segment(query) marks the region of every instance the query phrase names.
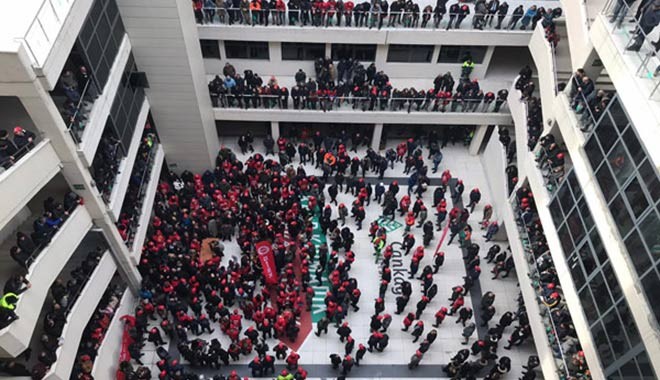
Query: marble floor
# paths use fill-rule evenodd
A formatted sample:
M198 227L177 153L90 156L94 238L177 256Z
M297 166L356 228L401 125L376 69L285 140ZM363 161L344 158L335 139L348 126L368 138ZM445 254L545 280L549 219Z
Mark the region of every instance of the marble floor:
M467 346L462 345L462 325L455 323L457 316L448 316L438 329L438 337L424 357L419 368L409 372L406 365L420 343L414 343L410 332L401 331L403 316L409 311L414 311L415 305L421 296L421 280L410 280L413 286L413 296L403 315L395 315L395 296L390 285L385 299L386 311L394 317L388 332L391 342L384 352L367 353L360 367L354 367L351 378L442 378L445 374L440 370L458 350L468 347L479 337L475 331ZM366 342L369 336L370 317L373 313L374 301L378 296L380 277L368 234L368 224L382 214L382 210L375 201L366 207L367 215L362 231L356 231L354 221L346 222L355 234L354 250L356 258L349 275L357 279L362 293L359 312L350 312L347 318L357 344ZM467 149L461 142L443 149L444 159L437 174L428 174L437 179L443 170L449 169L454 177L462 179L465 185L463 202L467 204L469 192L476 187L482 192L482 198L468 221L474 228L473 241L481 247L480 254L482 259L494 242L486 242L478 226L485 205L489 203L489 193L488 184L478 157L469 155ZM421 318L425 325L424 335L431 330L435 312L442 306L448 307L452 287L463 284L462 277L466 274L461 252L456 239L451 245L447 245L448 235L441 248L445 253L445 263L433 280L439 287L438 294L427 307ZM310 378L331 378L338 375L329 365L329 355L334 352L343 356L344 347L331 325L328 335L317 336L310 334L300 348L300 365L309 370ZM482 260L482 274L479 281L482 293L490 290L496 293L495 305L497 312L491 322L492 326L505 311L516 311L518 290L517 279L514 272L508 278L492 280L490 273L491 265ZM498 355L511 357L512 369L504 378L517 380L529 355L536 354L532 339L517 347L507 350L502 349L517 322L507 328L499 345ZM442 233L436 231L434 239L426 251L419 269L430 263ZM394 178L400 180L407 177L403 172L403 164L396 163L393 170L388 170L383 181L386 185ZM242 376L249 376L249 370L246 365L253 357L243 357L231 369L237 369ZM147 343L144 364L153 364L158 360L153 344ZM429 209L429 219L435 219L432 207L432 197L435 186L431 186L422 199ZM221 145L229 147L243 160L247 157L240 154L235 138L221 139ZM217 328L213 334L205 334L200 337L209 340L217 337L226 348L230 342ZM404 227L388 233L388 243L402 240ZM239 252L236 243L225 244L226 260ZM480 299L480 294L465 297L467 307L480 308L472 303ZM338 201L349 205L354 198L349 194L339 194ZM418 246L422 241L422 228L413 228ZM321 173L309 164L305 168L308 175ZM403 257L404 269L408 269L412 254ZM509 245L506 241L497 241L503 250ZM264 149L260 140L254 145L258 151ZM272 349L278 342L272 338L268 343ZM214 375L215 371L199 371L207 376ZM400 194L407 191L406 186L401 186ZM397 214L397 220L403 225L403 219ZM357 153L361 157L364 153L364 148ZM388 145L396 146L396 141L391 141ZM333 205L333 213L336 218L336 209ZM300 163L296 157L295 168ZM492 219L497 219L497 209Z

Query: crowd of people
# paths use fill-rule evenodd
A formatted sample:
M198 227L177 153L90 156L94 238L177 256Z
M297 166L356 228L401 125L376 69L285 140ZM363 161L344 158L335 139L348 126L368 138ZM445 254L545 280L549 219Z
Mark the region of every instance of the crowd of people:
M77 267L70 272L69 278L66 282L61 278L56 279L50 288L51 304L45 306L48 310L44 316L42 333L39 339L40 347L36 362L32 368L30 374L33 379L41 379L47 374L51 367L58 359L57 350L62 344L62 333L71 310L87 283L92 273L101 259L105 249L98 246L95 250L89 252ZM28 349L30 353L37 348L32 347Z
M473 14L469 22L473 30L495 29L516 30L533 30L538 22L551 23L553 19L561 16L562 12L560 8L546 8L532 5L525 9L522 4L511 10L508 2L497 0L477 0L474 5L461 1L450 4L448 0L437 0L434 6L430 4L420 9L420 4L411 0L396 0L389 4L387 0L367 1L355 4L352 0L290 0L286 2L281 0L191 0L197 24L229 24L294 26L334 27L397 28L429 28L460 29L463 25L464 20Z
M330 58L320 58L315 61L315 77L308 76L301 68L294 76L295 84L291 89L280 85L274 76L269 79L267 83L256 73L251 70L245 70L242 77L229 62L223 69L224 80L218 74L208 85L213 107L262 108L301 109L329 111L333 109L350 107L355 110L370 111L378 110L383 111L479 112L500 112L509 93L505 88L495 93L482 90L477 79L469 79L475 65L470 55L466 55L461 66L461 76L457 83L450 72L438 75L434 80L432 88L418 90L413 87L401 89L394 88L387 74L380 70L372 62L366 69L358 60L342 58L336 66Z
M158 143L157 138L149 123L145 127L142 138L131 174L129 183L123 203L120 215L116 224L119 232L122 238L129 247L132 245L134 236L142 213L142 206L152 168L154 161L155 149Z
M133 315L125 318L129 326L131 360L119 366L127 379L192 379L198 367L218 369L247 357L252 376L275 376L279 379L305 379L309 374L298 362L301 356L286 344L298 340L302 315L308 312L315 294L313 285L327 283L329 291L324 296L325 314L316 324L316 336L328 335L332 324L344 351L330 355L330 364L339 371L338 377L347 377L353 367L387 349L392 313L404 315L403 326L420 345L407 365L414 371L439 333L429 327L426 334L422 315L442 284L433 280L444 262L444 252L436 252L427 265L421 265L425 249L436 237L434 231L449 226L449 245L456 240L463 249L466 273L461 284L453 285L449 305L433 311L436 330L448 316L457 316L456 323L462 323L464 344L469 344L478 324L489 327L486 339L472 342L469 350L460 350L444 369L451 376L472 376L478 372L494 380L511 369L511 360L498 351L498 343L514 320L518 322L504 348L522 344L531 334L523 304L515 312L504 312L497 325L488 325L495 314L495 292L484 293L479 321L472 321L474 313L464 300L481 274L479 245L470 240L474 232L467 220L481 199L480 189L472 189L463 208L463 182L446 169L441 176L441 184L433 190L433 204L425 204L422 195L431 189L426 161L440 155L437 136L429 135L425 143L411 138L385 154L397 162L405 162L410 179L407 190L400 191L398 181L373 185L363 179L368 172L381 173L376 152L370 151L361 159L348 153L363 142L363 137L345 134L326 147L326 139L319 133L295 143L283 137L263 143L268 154L255 153L251 135L240 136L239 146L249 158L243 162L226 146L219 151L215 169L196 174L186 171L180 175L170 172L169 180L160 183L154 206L154 215L139 266L144 279L139 303ZM373 201L381 205L384 217L404 217L407 231L416 225L424 231L423 244L416 244L414 234L405 232L401 243L371 216L368 228L378 267L379 297L374 301L368 340L357 342L347 316L367 307L360 300L365 279L352 276L351 267L359 253L353 251L355 235L366 220L366 207ZM384 299L393 283L391 262L395 250L412 257L406 278L396 299L396 310L386 310ZM495 279L514 270L512 258L493 244L485 258L494 264L492 274ZM498 233L491 206L487 205L478 224L488 242ZM157 375L141 362L143 348L150 344L158 349ZM259 259L256 251L264 240L273 247L273 267ZM230 341L228 346L216 339L208 341L201 336L219 329ZM328 240L327 244L312 241L315 220ZM303 164L307 162L324 168L322 176L307 175ZM162 346L174 341L179 354L190 365L185 365ZM241 254L225 252L223 242L236 240ZM532 379L539 359L532 356L525 380ZM339 191L354 198L350 205L338 204ZM213 378L234 380L242 378L234 371ZM207 253L202 253L208 239L218 239ZM283 362L286 368L275 375L275 363ZM423 290L421 295L413 294L413 282ZM270 337L281 341L272 347L268 343ZM430 209L436 210L435 220L429 220ZM301 164L296 171L292 165L296 157ZM267 158L277 150L280 160ZM267 272L277 275L276 282Z
M95 312L83 332L79 346L77 356L77 361L72 372L71 379L84 380L93 380L92 372L95 360L98 354L99 349L109 328L116 311L119 306L120 300L126 288L117 285L111 284L104 293L99 302Z
M572 78L569 96L571 100L571 107L578 116L578 120L580 124L580 129L584 132L588 132L594 127L609 103L613 94L601 89L596 89L595 84L593 79L587 76L584 70L580 68L574 74Z
M7 170L35 146L36 136L33 132L27 130L17 125L13 130L13 135L10 136L9 132L6 130L0 130L0 169Z
M97 88L87 68L84 64L79 64L75 70L65 69L62 73L59 79L59 89L64 96L64 100L60 107L60 112L72 135L76 142L80 142L94 102L99 95Z
M123 154L120 145L120 140L114 136L113 131L105 131L100 141L90 170L95 182L95 185L105 201L109 202L112 191L114 187L116 178L119 172L119 167Z
M49 196L43 203L44 213L33 221L33 232L29 234L19 231L16 235L16 245L10 249L10 256L21 268L22 272L16 272L21 277L28 273L33 262L50 241L75 208L80 204L81 198L73 192L68 192L61 203ZM0 298L0 330L19 318L15 311L20 295L30 287L20 287L13 276L7 282L3 290L3 294Z
M516 190L515 199L515 210L517 222L521 233L525 238L523 242L527 255L526 259L530 265L530 273L540 300L548 311L543 316L551 321L548 328L548 337L556 357L566 363L565 371L576 378L583 378L590 373L572 321L571 315L566 305L556 269L550 254L549 248L538 213L533 193L528 187L522 186Z

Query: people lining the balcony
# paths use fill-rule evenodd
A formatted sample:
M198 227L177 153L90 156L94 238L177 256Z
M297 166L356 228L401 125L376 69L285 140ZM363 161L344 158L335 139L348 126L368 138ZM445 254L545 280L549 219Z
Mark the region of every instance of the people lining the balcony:
M91 174L95 181L95 185L103 197L106 202L109 202L112 191L115 184L116 178L119 172L119 165L123 156L120 145L120 140L114 136L114 132L107 129L100 141L91 167Z
M43 330L38 343L40 347L31 347L30 350L38 352L37 361L33 366L31 372L32 378L38 380L43 378L58 359L57 349L63 344L62 336L69 314L94 270L97 266L105 250L98 246L95 250L89 252L79 265L70 272L66 281L60 277L50 286L50 305L46 304L47 311L43 320ZM40 333L35 330L35 334Z
M393 87L387 74L377 68L373 62L366 68L356 60L342 58L335 67L333 60L320 58L315 61L315 78L310 77L301 69L294 74L295 84L290 91L285 87L279 85L277 79L273 76L265 86L262 78L251 70L244 70L244 76L237 75L234 66L227 63L223 69L224 80L217 76L209 83L209 90L213 105L217 107L242 108L271 108L288 109L291 96L292 108L298 110L320 110L324 112L344 108L365 111L391 111L466 112L499 112L509 93L504 88L496 93L482 90L478 80L470 78L474 65L470 56L465 56L461 76L457 85L450 72L435 77L432 88L418 90L413 87L401 89Z
M139 224L139 220L142 214L142 209L144 197L148 188L147 184L150 178L153 165L157 138L150 124L148 122L145 127L136 158L131 173L128 187L123 202L119 218L116 224L120 235L129 248L132 247L134 235Z
M127 288L112 284L106 290L100 300L97 308L83 332L78 349L77 357L77 361L72 372L71 379L82 380L94 380L92 373L95 360L98 356L98 352L108 330L111 322L119 305L123 292ZM112 341L107 344L113 344Z
M397 0L390 3L386 0L355 2L348 0L290 0L285 4L283 0L192 0L193 10L198 24L239 24L268 26L270 22L274 25L286 25L285 15L288 11L288 25L324 27L360 27L380 29L384 26L390 28L419 28L421 15L421 28L427 28L430 24L436 29L440 28L442 21L448 10L448 19L445 30L460 29L466 17L474 13L471 26L475 30L484 30L485 28L519 30L534 29L539 20L550 21L561 16L561 8L546 8L533 5L526 10L520 5L509 15L509 5L506 1L494 0L477 0L473 7L466 3L457 2L447 6L448 0L437 0L435 6L427 5L422 10L416 1L408 0ZM502 24L507 16L511 17L508 23ZM493 23L496 17L498 22ZM521 24L518 29L518 20Z
M10 138L9 133L5 130L0 130L0 168L8 169L22 157L33 148L37 136L32 132L25 129L20 126L13 127L13 138Z
M593 79L587 76L584 70L580 68L573 75L569 96L571 100L571 107L579 117L580 129L584 132L588 132L594 126L609 103L611 98L611 94L601 89L596 89Z
M48 197L43 203L44 211L41 216L34 220L33 224L33 231L29 234L19 231L16 234L16 245L10 249L10 255L15 262L23 269L27 272L34 261L43 248L49 243L55 234L70 215L70 214L81 201L81 198L73 192L68 191L65 195L62 203L55 201L54 197Z

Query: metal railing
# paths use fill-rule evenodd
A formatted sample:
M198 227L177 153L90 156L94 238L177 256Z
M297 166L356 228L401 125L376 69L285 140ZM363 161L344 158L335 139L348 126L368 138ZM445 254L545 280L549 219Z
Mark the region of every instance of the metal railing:
M35 245L35 248L31 255L26 259L26 265L28 272L30 268L44 249L51 243L54 236L58 233L69 218L74 210L80 205L79 200L67 210L65 210L65 214L63 215L61 224L58 228L54 228L45 236L44 240L40 243Z
M38 67L42 67L55 41L61 30L61 28L75 0L44 0L37 12L35 17L30 24L26 32L21 40L25 43L27 50L31 56L33 61Z
M604 92L602 97L599 97L599 90L595 88L595 81L593 90L587 93L583 91L584 82L580 83L579 78L573 75L569 81L564 91L570 102L569 106L575 113L581 131L586 133L593 129L604 113L612 99L610 93Z
M555 357L560 362L556 366L563 379L568 379L580 374L572 373L568 364L570 360L567 356L562 347L562 341L559 336L557 326L552 316L552 312L560 308L564 308L570 317L570 311L564 307L563 300L552 306L548 305L543 294L544 290L540 281L542 271L539 269L537 260L541 257L547 255L549 251L544 253L538 257L535 256L531 247L532 241L527 230L527 227L522 219L522 214L515 194L512 201L512 206L521 238L521 242L525 250L526 255L525 259L528 264L528 275L537 294L539 307L542 309L541 317L547 327L548 341Z
M566 161L561 165L553 167L550 161L552 157L552 153L549 152L546 147L541 146L537 144L540 148L536 154L536 158L538 163L536 167L540 169L543 176L546 188L553 195L559 188L564 179L566 171ZM560 149L560 153L564 153L565 158L568 155L565 149Z
M5 171L9 169L24 157L29 152L37 145L38 140L36 139L31 143L26 145L18 149L15 154L11 155L11 156L0 159L0 176L3 170Z
M428 98L424 97L416 98L384 97L324 96L311 97L309 96L296 99L290 96L266 95L251 95L211 94L213 106L217 108L262 109L319 110L324 112L336 110L408 112L460 112L483 113L508 113L508 106L506 101L502 100L485 101L481 99L474 100L445 98Z
M530 20L523 29L521 21L523 14L511 14L512 10L506 15L491 14L479 15L472 13L466 15L459 13L443 13L437 15L433 12L394 12L345 10L321 11L317 12L313 9L305 10L263 10L231 8L204 7L201 12L196 13L197 24L223 25L272 26L347 27L370 28L401 28L434 29L511 30L522 32L532 32L536 24Z
M653 84L653 88L647 98L660 102L660 93L657 92L660 85L660 58L657 53L660 47L650 36L656 25L643 23L642 18L644 11L637 9L636 14L631 6L622 0L608 0L605 5L601 13L607 18L611 25L610 33L622 37L624 42L624 47L620 54L625 54L629 56L633 54L637 55L635 75L640 78L645 78L651 80ZM653 6L652 2L647 5L647 9Z
M111 177L106 178L102 178L100 181L95 178L97 188L100 193L102 198L106 204L110 204L112 192L114 187L117 183L118 176L120 172L120 166L122 162L126 157L119 153L121 143L117 141L115 143L113 156L116 158L114 163L110 165L116 165L116 170L112 171ZM97 153L98 155L98 148Z
M95 99L90 98L90 93L95 94L95 85L92 79L89 79L83 88L83 90L80 94L80 98L73 109L67 109L66 105L61 111L62 116L67 124L67 130L73 139L79 145L82 141L83 134L87 124L89 115L93 106Z
M142 213L142 204L148 188L150 176L155 163L155 159L159 144L156 140L150 148L146 164L140 176L140 181L138 189L136 193L139 201L137 205L137 213L129 216L131 219L127 227L125 243L129 249L132 247L134 238L137 232L140 223L138 223ZM123 211L124 204L122 205L122 213ZM130 192L130 188L129 190L126 192Z

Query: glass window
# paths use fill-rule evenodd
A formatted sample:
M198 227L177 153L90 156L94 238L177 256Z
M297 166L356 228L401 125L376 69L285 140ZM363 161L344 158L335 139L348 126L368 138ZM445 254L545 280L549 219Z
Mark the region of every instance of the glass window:
M557 198L555 198L552 202L550 208L550 210L555 226L557 226L561 224L563 220L563 215Z
M200 40L200 45L202 53L203 58L212 58L221 59L219 44L219 40L205 40Z
M613 355L610 348L610 344L608 342L606 334L603 329L600 323L597 323L592 330L592 334L597 351L599 352L599 356L602 363L607 363L613 360Z
M639 164L645 158L646 154L641 146L633 128L629 128L623 135L623 139L628 150L636 164Z
M462 63L469 57L471 57L474 63L479 64L483 62L488 46L445 46L441 46L437 62L440 63Z
M351 58L356 59L359 61L365 61L370 62L375 60L377 45L373 44L331 44L331 54L332 60L337 61L344 58Z
M569 173L568 181L570 185L572 193L573 193L574 199L579 200L582 195L582 191L574 171L571 171L570 175Z
M558 234L562 245L562 247L565 253L573 251L573 244L566 224L565 224L558 230Z
M321 43L303 43L281 42L281 50L282 60L303 60L312 61L318 58L325 58L325 44Z
M603 160L603 156L595 134L593 134L585 146L585 151L593 170L596 170L600 164Z
M592 246L601 265L607 262L608 258L607 254L603 246L602 241L596 228L590 234L590 239L592 243Z
M418 63L426 63L431 62L434 45L390 45L388 51L387 62Z
M558 193L558 197L561 203L564 214L567 215L569 214L574 204L574 202L568 186L561 186L561 187Z
M622 141L618 141L608 156L608 160L611 167L613 173L620 185L626 182L630 177L634 169L634 165L628 155L623 145Z
M660 182L657 175L656 171L649 162L647 159L640 167L639 171L648 191L651 196L653 201L656 202L660 199Z
M613 309L605 315L603 317L602 321L608 336L613 351L617 359L627 352L630 348L624 333L624 330L615 309Z
M227 59L258 59L269 60L269 51L268 42L246 41L228 41L230 40L224 42L225 46L225 55Z
M574 243L578 244L585 236L585 232L584 227L580 218L577 208L575 207L567 219L567 221Z
M578 251L579 257L581 261L585 271L588 276L595 269L597 265L592 255L591 251L591 247L586 243L581 247L580 247Z
M641 240L637 231L633 230L631 234L625 241L626 248L636 270L639 275L646 272L651 266L651 261Z
M579 202L578 203L578 207L581 215L584 222L584 225L588 228L590 228L594 226L594 221L591 213L584 198L581 198Z
M582 268L581 268L580 264L576 255L569 257L568 263L571 273L574 284L576 289L580 290L585 283L585 279Z
M642 375L645 379L654 379L655 377L653 369L651 366L648 356L645 351L644 351L637 356L637 362Z
M599 125L596 131L596 134L603 150L606 153L608 153L610 149L614 144L618 138L618 134L610 122L605 122L605 119L609 121L609 117L604 117L602 122Z
M590 287L596 304L601 314L605 313L613 304L609 294L606 289L604 280L602 274L599 272L594 275L593 280L590 280Z
M639 225L639 230L654 261L660 260L660 220L657 213L653 211L648 215L647 215Z
M602 165L600 169L596 173L596 177L598 181L601 190L607 202L617 193L617 186L613 178L610 170L608 165Z
M650 307L651 307L655 316L656 320L660 320L660 302L657 301L660 300L660 279L659 279L656 271L652 271L641 280L643 288Z
M618 281L614 273L610 263L608 263L603 267L602 272L608 285L610 292L615 300L619 299L622 295L621 289Z
M623 131L627 126L629 124L629 120L626 114L619 101L619 97L615 97L611 102L609 109L609 112L613 120L619 131Z
M635 346L641 341L638 329L634 320L631 313L626 300L622 300L617 307L619 317L623 325L631 345L631 346Z
M649 205L646 197L636 177L632 181L625 190L626 197L636 219L646 210Z
M631 359L620 367L620 371L624 379L641 379L635 358Z
M593 300L589 287L588 286L583 288L583 289L580 293L580 299L582 302L583 309L586 317L590 325L594 323L598 318L598 313Z
M611 213L614 220L617 224L621 236L626 236L627 234L633 226L633 222L631 218L630 214L620 194L619 196L615 197L609 207Z

